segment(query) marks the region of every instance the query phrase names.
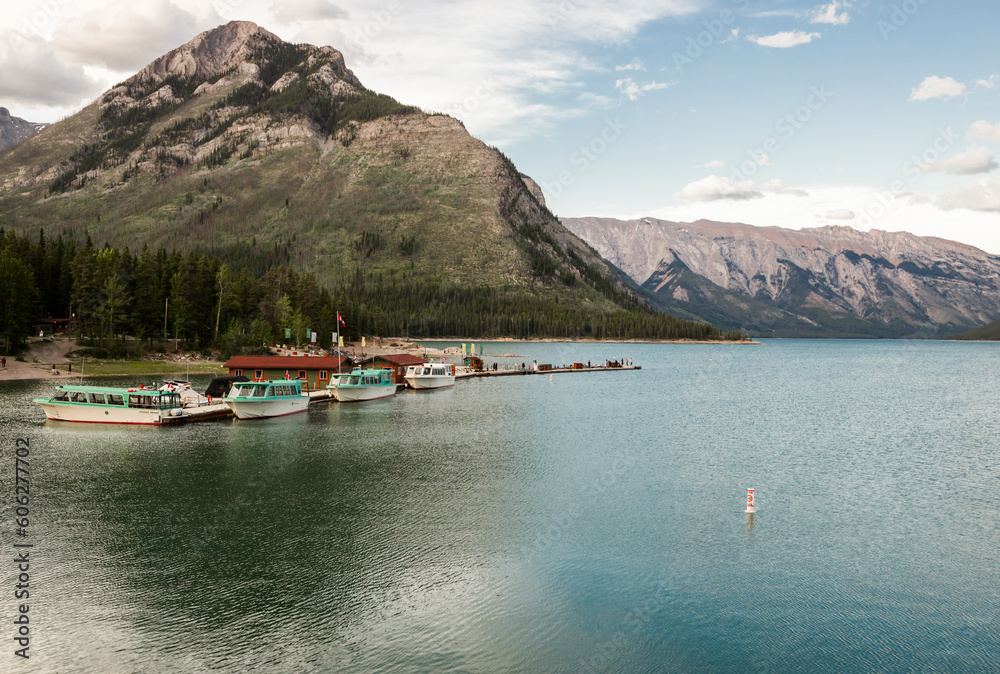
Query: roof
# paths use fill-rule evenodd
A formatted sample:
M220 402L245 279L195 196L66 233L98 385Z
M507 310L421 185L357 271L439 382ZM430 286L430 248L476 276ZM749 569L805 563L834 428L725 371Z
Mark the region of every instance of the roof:
M315 356L235 356L225 363L224 367L231 369L265 369L326 370L335 369L339 366L349 365L352 361L347 357Z
M392 363L396 365L404 365L421 364L426 361L424 358L410 354L390 354L386 355L373 356L375 360L381 359L381 360Z

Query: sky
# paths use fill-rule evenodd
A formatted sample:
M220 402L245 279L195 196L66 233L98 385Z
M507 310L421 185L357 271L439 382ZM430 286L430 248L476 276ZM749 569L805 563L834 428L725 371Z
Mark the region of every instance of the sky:
M995 45L1000 6L986 0L602 0L212 0L110 0L42 0L7 6L0 20L0 105L31 122L54 122L75 112L115 83L204 30L235 19L253 21L288 41L335 46L365 86L426 110L454 115L478 138L497 147L541 185L550 209L558 216L654 217L683 222L705 219L794 228L836 225L938 236L1000 254L1000 65Z

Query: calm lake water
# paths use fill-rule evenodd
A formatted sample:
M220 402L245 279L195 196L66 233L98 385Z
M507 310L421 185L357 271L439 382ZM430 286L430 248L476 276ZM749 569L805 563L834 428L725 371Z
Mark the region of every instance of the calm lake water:
M558 363L626 357L643 366L642 371L465 380L449 388L356 405L320 404L293 418L253 422L218 421L165 429L50 423L30 400L53 390L47 382L0 383L0 470L3 560L13 556L13 442L26 435L32 443L31 661L13 658L15 567L0 564L0 672L319 671L1000 672L1000 344L788 340L757 346L541 344L487 344L487 353L517 353L521 360ZM744 512L746 488L756 488L758 512L751 525Z

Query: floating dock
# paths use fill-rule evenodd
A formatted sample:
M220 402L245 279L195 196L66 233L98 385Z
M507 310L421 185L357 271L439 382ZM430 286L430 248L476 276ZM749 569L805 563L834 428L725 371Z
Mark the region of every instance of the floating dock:
M580 368L572 367L563 367L543 369L487 370L479 372L473 372L465 376L478 377L513 376L530 375L541 375L559 373L604 372L611 372L635 370L642 370L641 366L635 365L627 366L606 366L584 367Z

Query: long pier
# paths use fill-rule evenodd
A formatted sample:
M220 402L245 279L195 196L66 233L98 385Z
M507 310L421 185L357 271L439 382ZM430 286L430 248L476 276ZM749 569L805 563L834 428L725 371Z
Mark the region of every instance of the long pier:
M635 365L629 365L627 366L601 366L577 368L566 367L543 369L536 370L532 368L526 369L504 370L486 370L479 372L473 372L467 375L469 377L485 377L508 376L533 375L541 375L559 373L606 372L611 372L633 370L642 370L641 366Z

